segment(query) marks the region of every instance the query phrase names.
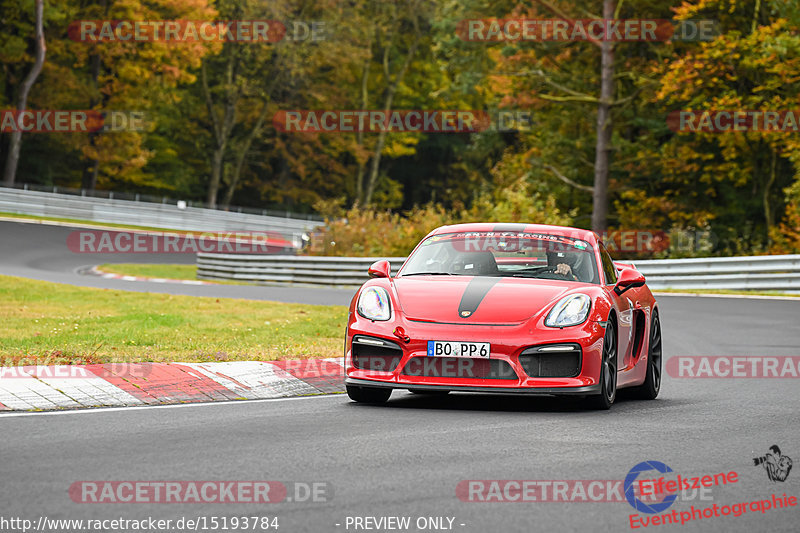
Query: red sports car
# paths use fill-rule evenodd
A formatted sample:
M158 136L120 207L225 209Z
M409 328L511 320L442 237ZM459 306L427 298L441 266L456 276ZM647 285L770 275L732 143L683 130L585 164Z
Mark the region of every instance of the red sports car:
M388 400L393 389L406 389L419 394L456 391L490 393L584 396L594 408L609 409L621 388L632 388L636 397L655 399L660 390L662 357L661 334L657 304L642 275L633 266L614 262L595 232L572 228L526 224L475 223L439 227L422 240L392 279L389 261L378 261L369 268L370 279L357 292L351 304L346 335L346 387L349 397L357 402L380 403Z

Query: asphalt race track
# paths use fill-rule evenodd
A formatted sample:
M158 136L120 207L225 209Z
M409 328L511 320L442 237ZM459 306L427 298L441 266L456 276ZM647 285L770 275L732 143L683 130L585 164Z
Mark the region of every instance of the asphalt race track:
M67 238L70 233L84 228L0 221L0 274L9 275L82 286L135 291L199 296L239 298L313 304L338 305L348 305L354 293L352 290L267 286L207 285L189 285L126 281L79 274L80 269L106 263L147 263L192 264L196 261L194 254L148 254L140 253L118 254L75 253L67 247Z
M626 502L572 503L558 502L491 503L460 501L455 490L461 480L621 480L642 460L662 461L684 477L738 472L738 482L714 488L710 496L675 502L667 512L769 499L772 494L800 497L800 471L797 465L784 482L772 482L754 460L775 444L796 463L800 458L800 396L797 379L677 379L665 374L660 398L650 402L621 399L609 412L586 412L577 401L454 394L439 399L396 392L386 406L357 405L341 395L274 401L237 402L170 407L109 409L49 414L7 414L0 417L0 499L3 517L95 519L170 519L206 517L278 516L280 532L366 531L346 526L348 517L410 516L413 525L418 517L452 517L454 531L631 531L629 517L635 510ZM800 355L800 301L669 296L659 298L666 358L680 355ZM263 504L75 504L67 491L74 482L87 481L204 481L268 480L328 484L328 501ZM23 237L5 223L0 226L0 273L94 286L208 295L207 289L230 291L227 296L244 296L237 287L157 286L91 278L73 273L80 266L112 261L143 262L145 257L85 257L63 252L66 228L26 225ZM800 506L672 525L647 527L646 531L797 531ZM293 299L276 289L243 287L251 298L314 301L312 289ZM349 297L341 291L331 291L330 303L345 304Z

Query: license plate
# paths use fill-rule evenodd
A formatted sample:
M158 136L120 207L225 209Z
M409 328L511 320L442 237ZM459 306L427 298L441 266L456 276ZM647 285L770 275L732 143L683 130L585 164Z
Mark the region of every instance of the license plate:
M490 343L463 342L449 341L428 341L427 346L427 355L434 357L456 357L479 358L489 359L490 355Z

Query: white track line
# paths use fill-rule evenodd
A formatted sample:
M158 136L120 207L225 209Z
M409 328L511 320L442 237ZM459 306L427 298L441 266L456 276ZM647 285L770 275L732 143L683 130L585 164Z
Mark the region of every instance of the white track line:
M343 397L341 393L335 393L331 394L319 394L311 396L307 396L250 400L240 400L205 402L178 404L152 405L146 406L112 407L85 408L81 409L53 411L31 412L0 411L0 421L9 417L44 416L54 416L78 414L92 414L114 412L125 412L149 409L165 409L198 407L221 406L239 405L257 403L317 399L324 398L336 398L341 401Z
M107 279L114 279L132 282L144 282L167 283L172 283L190 285L219 285L219 283L195 280L186 280L166 278L154 278L139 276L132 276L106 272L100 269L98 264L88 269L85 267L81 267L76 270L78 274L95 276Z

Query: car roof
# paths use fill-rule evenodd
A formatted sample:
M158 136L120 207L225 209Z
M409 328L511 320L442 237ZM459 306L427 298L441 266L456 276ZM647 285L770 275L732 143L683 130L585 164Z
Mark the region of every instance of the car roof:
M596 246L597 242L597 235L592 231L583 229L561 226L537 224L517 223L468 223L442 226L432 231L428 236L452 233L469 232L497 232L501 233L505 232L518 233L538 233L571 237L589 242L592 246Z

